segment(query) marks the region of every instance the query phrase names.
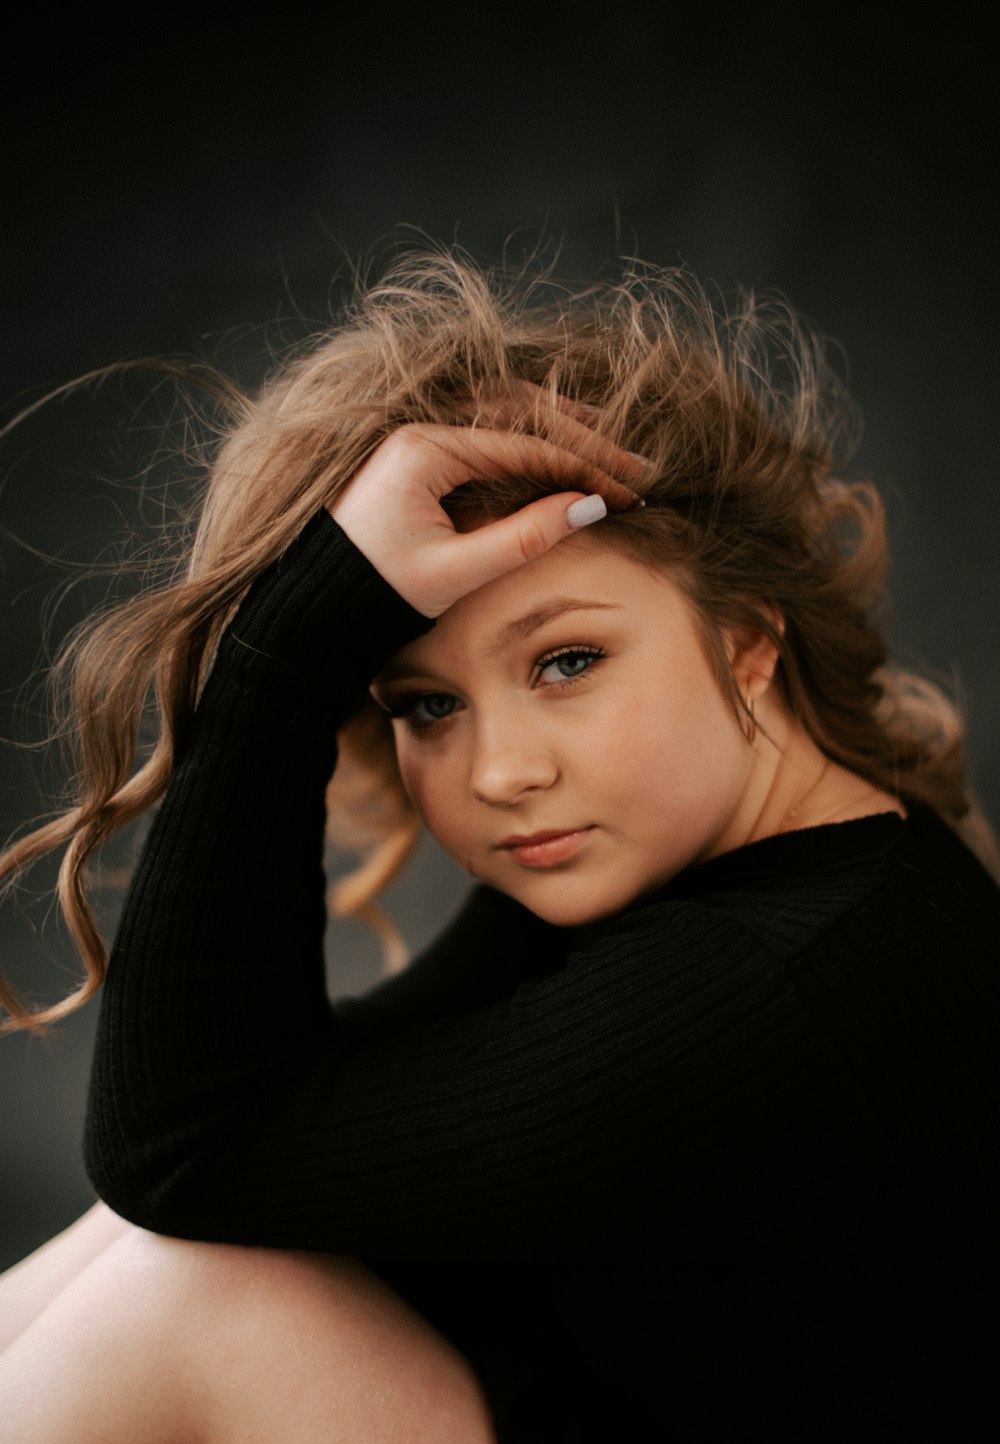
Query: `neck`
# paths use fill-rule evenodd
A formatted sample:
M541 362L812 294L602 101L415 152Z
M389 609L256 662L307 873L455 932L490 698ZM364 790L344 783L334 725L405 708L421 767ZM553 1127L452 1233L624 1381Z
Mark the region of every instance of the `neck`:
M753 743L747 786L733 822L733 847L785 832L892 811L906 817L905 809L897 798L826 756L772 688L757 709L760 725Z

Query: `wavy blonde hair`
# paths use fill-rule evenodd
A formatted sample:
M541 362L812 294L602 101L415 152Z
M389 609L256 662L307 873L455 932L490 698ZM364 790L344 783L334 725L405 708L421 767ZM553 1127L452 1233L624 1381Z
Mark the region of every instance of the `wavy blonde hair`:
M670 567L696 605L708 655L737 715L743 708L726 660L722 629L755 629L770 636L780 651L779 676L789 703L825 754L881 787L928 804L996 867L996 845L967 791L961 718L936 685L889 666L879 615L886 563L883 511L871 485L835 479L835 455L851 413L818 342L783 303L744 294L728 309L682 269L635 268L617 283L561 292L546 274L513 277L481 269L459 254L405 257L377 285L361 290L336 326L281 365L253 398L205 367L192 368L225 404L230 422L209 455L196 530L175 578L84 626L66 645L52 674L74 742L77 780L74 805L0 855L0 879L12 880L41 855L65 846L58 878L58 900L86 970L79 988L54 1006L31 1012L1 980L5 1028L42 1028L91 998L105 976L107 952L85 892L87 863L110 835L154 805L165 791L221 634L244 592L393 429L412 421L475 426L502 405L509 428L544 434L566 396L593 408L592 425L602 436L652 461L643 510L611 515L600 524L602 539L653 565ZM384 936L392 967L403 960L400 939L372 901L411 854L420 826L400 783L389 722L370 705L342 729L339 765L328 794L331 836L360 852L362 866L333 890L332 908L372 920ZM448 499L456 514L466 501L480 516L505 513L538 492L537 480L476 480ZM138 763L140 724L153 711L157 738Z

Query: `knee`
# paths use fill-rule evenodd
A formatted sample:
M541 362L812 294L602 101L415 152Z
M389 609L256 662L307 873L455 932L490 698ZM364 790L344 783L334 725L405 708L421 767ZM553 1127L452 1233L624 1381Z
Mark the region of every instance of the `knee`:
M200 1333L237 1333L252 1328L255 1315L261 1312L275 1321L286 1310L299 1313L322 1288L327 1306L342 1277L348 1278L351 1260L297 1254L283 1251L187 1240L153 1233L131 1224L104 1255L103 1285L118 1301L117 1318L128 1315L148 1328L162 1327L165 1336L179 1337L198 1348Z
M326 1439L328 1422L337 1419L347 1437L394 1440L418 1436L432 1444L461 1438L465 1444L493 1444L494 1434L481 1384L465 1358L384 1281L353 1257L189 1242L135 1230L120 1242L118 1265L143 1326L160 1337L163 1356L184 1376L197 1382L199 1397L212 1400L215 1416L250 1420L263 1438L272 1436L278 1420L296 1424L289 1437Z
M235 1305L247 1305L254 1299L267 1299L268 1308L286 1299L300 1307L312 1293L329 1296L337 1290L349 1290L365 1268L350 1257L190 1240L159 1234L131 1225L107 1252L106 1261L122 1291L140 1303L171 1312L181 1306L230 1313Z
M147 1421L156 1419L157 1436L227 1441L249 1437L329 1438L332 1420L344 1436L391 1442L419 1436L430 1444L449 1444L458 1437L470 1444L488 1444L494 1437L479 1382L465 1359L385 1283L354 1258L192 1242L157 1235L130 1225L50 1308L35 1327L33 1396L65 1401L68 1418L78 1417L79 1402L112 1385L126 1438L148 1437ZM59 1362L56 1379L38 1382L43 1361ZM63 1439L56 1426L46 1422L32 1438Z

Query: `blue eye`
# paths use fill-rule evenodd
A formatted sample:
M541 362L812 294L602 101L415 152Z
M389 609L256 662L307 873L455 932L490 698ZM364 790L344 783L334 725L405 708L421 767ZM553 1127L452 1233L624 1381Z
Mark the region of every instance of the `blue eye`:
M442 720L451 715L455 707L456 699L448 694L425 694L414 699L408 709L408 717L416 726L427 726L434 722Z
M538 679L548 684L557 684L561 682L571 681L581 676L605 655L602 650L595 648L578 648L569 648L555 655L540 659Z
M413 732L434 730L435 726L449 719L462 706L456 697L446 693L423 693L414 691L400 696L393 701L379 703L390 718L404 721Z

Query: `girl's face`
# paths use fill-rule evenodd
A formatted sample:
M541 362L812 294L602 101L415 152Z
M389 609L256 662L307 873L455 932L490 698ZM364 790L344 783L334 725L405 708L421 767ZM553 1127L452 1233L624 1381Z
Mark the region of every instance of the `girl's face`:
M747 797L754 756L704 654L689 604L673 580L582 534L462 599L439 618L433 630L402 649L372 683L376 700L391 713L403 783L434 838L473 876L510 895L551 924L575 927L612 914L689 866L739 844L747 832Z

